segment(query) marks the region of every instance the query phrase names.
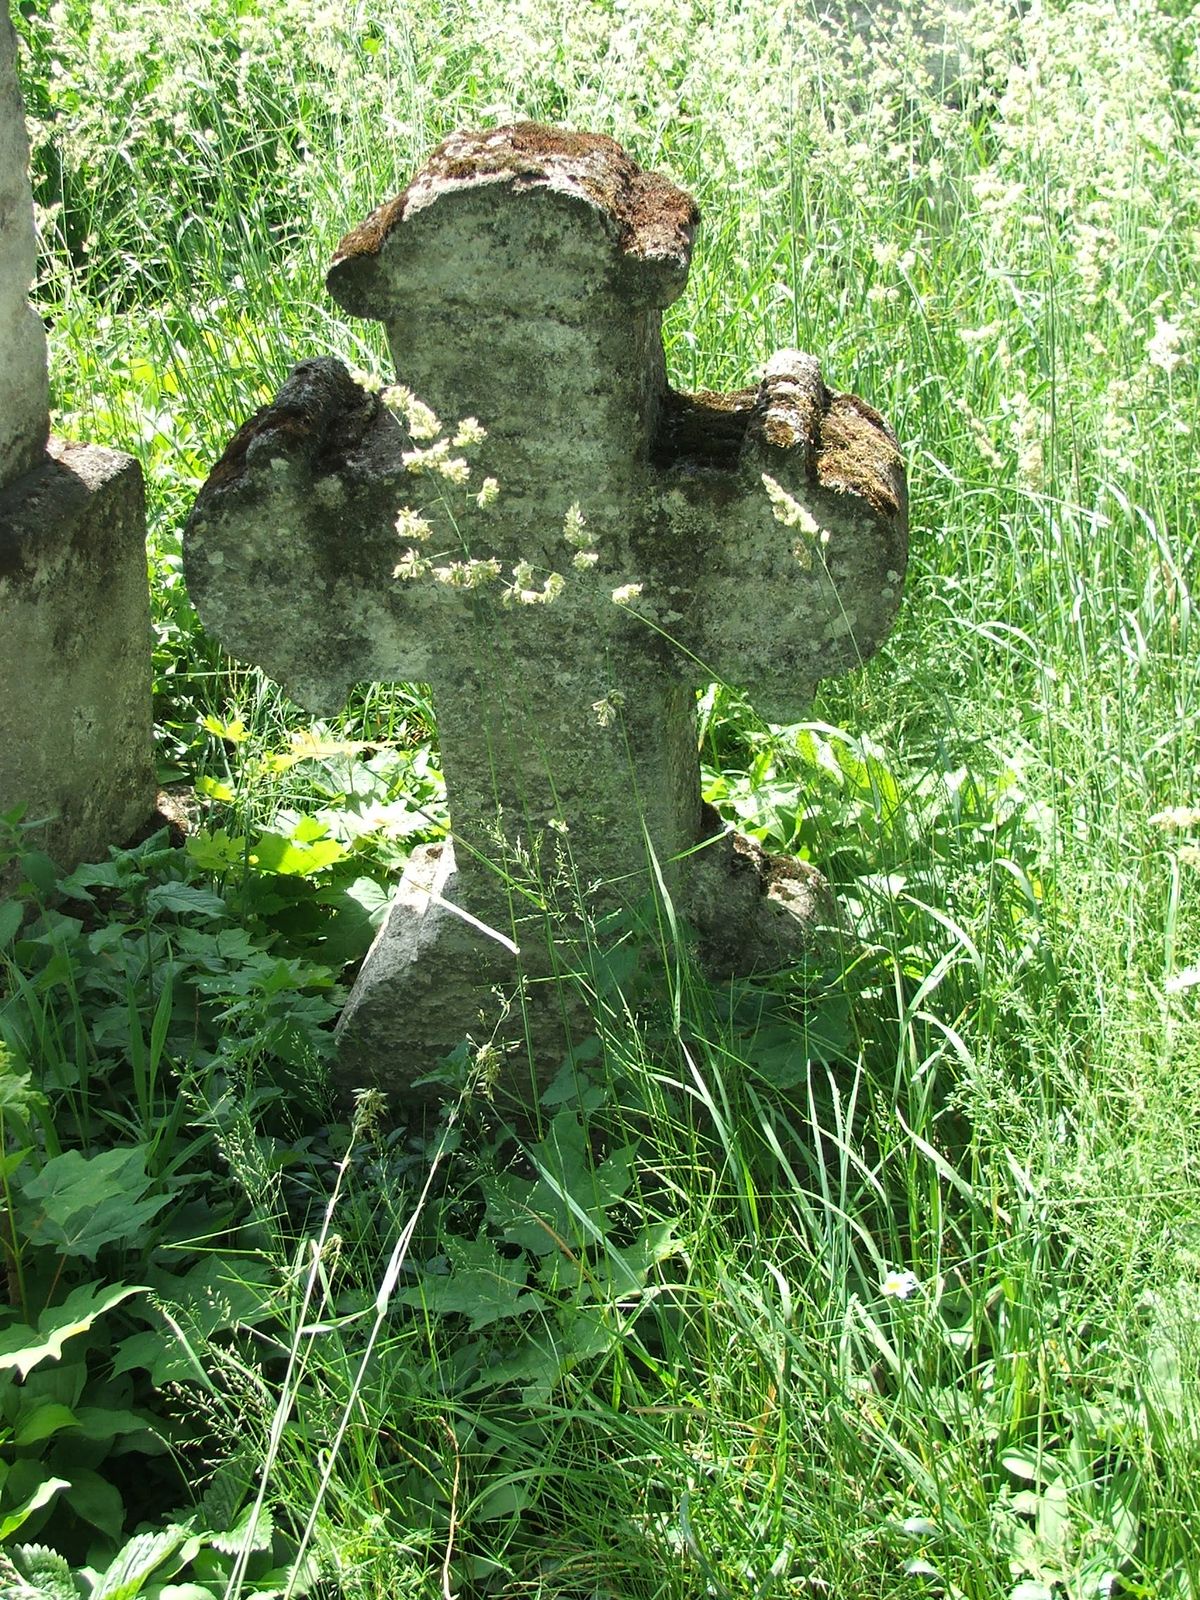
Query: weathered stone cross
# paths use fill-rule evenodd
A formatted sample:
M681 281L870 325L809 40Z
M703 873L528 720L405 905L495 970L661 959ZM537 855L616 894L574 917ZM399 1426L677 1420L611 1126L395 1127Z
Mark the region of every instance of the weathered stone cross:
M414 442L389 408L331 359L302 363L273 402L237 434L199 496L186 536L187 581L203 619L234 655L259 663L308 708L331 712L358 680L426 680L432 686L451 815L452 843L416 852L341 1022L338 1074L347 1085L374 1081L403 1091L466 1035L488 1037L480 1014L523 973L536 1079L556 1071L571 1027L537 901L519 881L566 874L586 903L602 910L646 895L655 863L714 971L792 960L811 938L821 894L721 829L701 803L694 688L716 675L746 688L767 715L798 715L819 678L855 667L885 638L899 602L906 557L905 476L893 434L869 406L825 390L815 358L789 351L772 358L761 386L729 395L675 393L666 382L659 320L686 283L696 211L690 196L637 167L612 140L526 124L448 138L404 192L342 240L327 285L347 311L384 322L399 379L464 443ZM487 430L476 464L499 488L439 477L473 437L468 416Z

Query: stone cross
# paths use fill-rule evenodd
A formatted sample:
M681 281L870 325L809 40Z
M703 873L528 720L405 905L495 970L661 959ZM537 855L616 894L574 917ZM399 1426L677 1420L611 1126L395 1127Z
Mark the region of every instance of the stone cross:
M448 138L408 187L341 241L327 285L346 310L384 323L399 380L437 415L431 420L402 396L408 427L332 359L303 362L276 398L236 435L199 496L184 540L188 584L203 619L235 656L258 663L310 709L333 712L358 680L425 680L433 688L453 842L416 852L342 1019L337 1072L346 1085L372 1081L404 1090L463 1037L486 1040L491 993L525 979L515 1025L531 1042L535 1081L554 1074L577 1020L554 973L569 958L547 933L547 896L602 911L664 891L694 928L709 969L725 973L795 960L826 910L820 884L725 833L701 802L694 690L716 676L748 689L766 716L797 716L820 678L856 667L885 638L899 604L906 557L905 474L893 434L870 406L826 390L815 358L788 350L772 358L760 385L731 394L679 394L666 382L660 314L684 290L697 214L691 197L634 164L611 139L525 124ZM477 470L465 487L438 472L469 453Z
M83 859L103 857L109 843L125 843L154 813L155 791L151 705L150 627L142 479L135 459L110 450L50 438L46 334L28 299L36 253L28 164L28 141L16 69L16 37L7 9L0 16L0 814L24 808L24 822L42 824L29 839L67 870ZM7 880L0 858L0 891Z

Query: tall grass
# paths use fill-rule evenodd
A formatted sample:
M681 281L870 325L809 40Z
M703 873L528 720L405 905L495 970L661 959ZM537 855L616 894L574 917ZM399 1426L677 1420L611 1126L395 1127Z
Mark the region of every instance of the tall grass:
M339 234L401 186L433 142L451 129L528 117L608 132L698 196L705 217L688 294L668 315L668 364L681 387L741 385L783 343L818 352L831 385L860 392L895 424L910 468L913 559L903 617L877 660L821 692L809 724L767 727L728 688L708 692L702 712L708 798L768 845L815 859L837 884L862 936L839 967L715 994L696 977L661 905L659 970L635 980L603 928L588 979L597 1037L528 1127L476 1093L421 1214L375 1341L365 1342L384 1267L429 1175L430 1146L361 1132L305 1274L296 1274L296 1207L265 1208L263 1249L280 1268L279 1370L216 1342L202 1355L231 1398L209 1398L211 1437L244 1451L297 1531L308 1522L331 1593L643 1596L945 1593L971 1599L1200 1594L1197 1406L1200 1107L1197 720L1200 666L1190 588L1197 565L1198 20L1190 7L1102 0L852 8L757 3L384 5L62 0L21 17L59 429L137 452L149 468L163 762L203 784L232 832L338 797L277 755L301 719L268 683L222 660L189 611L177 556L186 507L229 435L300 357L327 351L385 371L374 333L338 319L320 281ZM417 690L372 687L327 731L343 740L418 744L437 716ZM243 719L234 763L217 732Z

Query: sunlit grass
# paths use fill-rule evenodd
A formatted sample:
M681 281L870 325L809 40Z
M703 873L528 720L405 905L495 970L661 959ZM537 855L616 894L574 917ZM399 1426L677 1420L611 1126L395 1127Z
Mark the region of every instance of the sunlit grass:
M375 331L338 318L321 280L339 235L402 186L431 145L452 128L532 117L610 133L698 196L705 216L688 293L667 317L668 365L681 387L741 386L783 344L814 350L832 387L858 391L895 425L909 466L913 558L903 616L877 659L821 693L807 725L769 728L725 688L702 700L707 797L768 847L809 857L834 879L862 937L825 971L714 996L658 916L659 970L635 983L608 929L595 930L588 988L600 1044L530 1126L476 1096L431 1199L357 1400L352 1390L381 1273L428 1174L432 1145L363 1136L329 1213L326 1243L297 1270L301 1205L256 1214L255 1249L276 1268L281 1332L211 1417L213 1448L272 1462L263 1496L295 1534L314 1513L314 1552L337 1593L365 1595L750 1596L941 1594L1021 1600L1200 1593L1197 1405L1199 820L1197 783L1197 242L1200 236L1195 19L1185 7L1082 3L928 7L929 42L914 6L870 24L810 5L459 6L66 4L23 21L58 427L138 454L148 469L163 767L199 788L207 819L240 839L298 814L395 803L437 715L418 689L365 687L302 762L289 759L306 720L257 674L231 667L199 632L179 576L179 533L196 490L231 434L302 356L325 353L386 373ZM71 1083L63 1030L39 989L35 1019L48 1082ZM365 868L393 869L408 843L402 828L365 835ZM256 1198L255 1127L230 1140L232 1178ZM219 1339L202 1357L218 1375L236 1358ZM347 1423L333 1469L320 1454Z

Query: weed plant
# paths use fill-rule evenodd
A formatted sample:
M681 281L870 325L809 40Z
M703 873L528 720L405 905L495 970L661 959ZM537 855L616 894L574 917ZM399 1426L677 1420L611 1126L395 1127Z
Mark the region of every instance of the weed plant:
M15 1596L478 1595L611 1597L952 1595L966 1600L1200 1596L1200 1121L1196 572L1200 20L1179 0L957 0L870 8L709 0L394 6L344 0L64 0L19 9L58 431L137 453L149 476L160 770L192 794L201 824L183 847L162 837L62 878L11 817L23 897L0 907L0 1223L8 1288L0 1341L0 1589ZM833 879L861 937L828 967L712 991L663 904L650 912L660 958L633 968L630 927L596 926L585 981L594 1020L531 1120L489 1096L466 1054L447 1064L447 1114L436 1128L390 1128L368 1101L348 1126L324 1099L328 1022L410 845L445 828L434 713L420 686L363 686L339 718L317 726L202 636L182 585L178 536L192 498L229 436L301 357L326 352L386 373L373 333L336 317L321 278L339 234L394 192L447 131L527 117L607 132L697 195L705 217L688 295L668 314L668 363L680 387L739 386L782 344L819 353L829 383L866 396L895 424L910 468L913 560L901 622L875 661L822 691L806 724L770 727L723 684L699 704L707 799L766 846L813 860Z

